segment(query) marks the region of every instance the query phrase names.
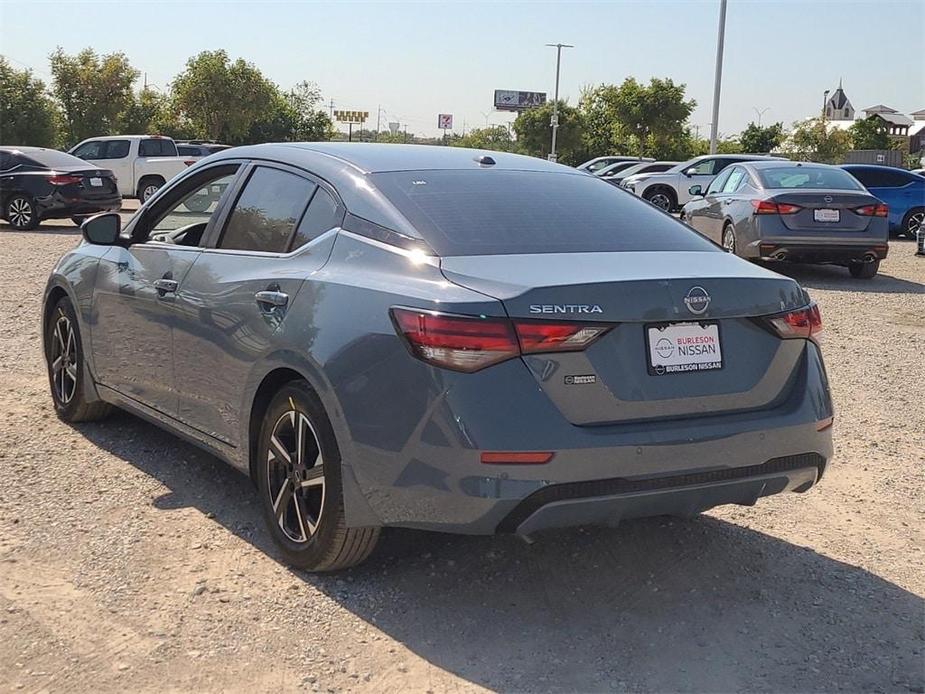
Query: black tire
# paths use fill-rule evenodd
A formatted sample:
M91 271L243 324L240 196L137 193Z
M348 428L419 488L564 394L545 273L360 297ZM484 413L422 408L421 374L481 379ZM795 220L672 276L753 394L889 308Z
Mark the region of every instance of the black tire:
M76 315L70 300L66 297L61 297L50 313L44 329L44 345L51 393L56 413L65 422L82 422L99 420L107 416L111 410L111 405L100 400L88 401L85 396L83 380L86 374L83 361L82 343Z
M670 212L677 208L677 197L674 191L664 186L656 186L645 191L643 198L663 211Z
M71 220L76 226L80 227L83 223L85 221L90 217L88 216L71 216Z
M880 263L879 259L872 262L860 262L858 261L852 262L847 266L852 277L860 279L871 279L877 274Z
M722 247L728 252L734 255L738 255L737 250L737 241L734 228L731 223L728 223L724 226L722 240Z
M39 224L39 216L34 202L31 197L23 194L15 194L8 199L3 208L3 216L12 227L17 230L26 231L35 229Z
M902 222L901 231L907 238L916 241L918 233L925 233L925 207L911 208L906 214Z
M139 182L137 192L137 197L141 203L145 203L151 197L165 184L165 180L159 176L145 176Z
M380 528L347 528L345 519L339 450L328 418L318 397L305 381L294 381L285 385L272 399L262 420L257 448L256 472L258 492L269 531L286 562L294 567L318 572L344 569L364 561L372 551L379 537ZM299 456L296 445L297 427L301 427L303 446Z

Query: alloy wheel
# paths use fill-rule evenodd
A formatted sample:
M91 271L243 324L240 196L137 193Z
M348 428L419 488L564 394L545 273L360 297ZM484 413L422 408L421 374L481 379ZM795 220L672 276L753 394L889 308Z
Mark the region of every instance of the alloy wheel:
M142 193L142 202L146 202L151 197L159 190L159 186L153 184L149 184L143 188Z
M736 252L735 241L735 235L733 229L728 226L724 232L722 246L728 252L733 254Z
M60 315L55 323L50 355L53 381L55 396L62 405L68 405L76 393L78 366L77 361L76 338L71 322L66 315Z
M923 224L925 224L925 211L920 211L910 216L906 228L906 232L913 240L917 239L923 228Z
M307 417L296 409L291 409L282 415L274 425L268 445L267 472L267 488L275 518L280 528L289 540L296 543L307 543L318 529L324 509L325 495L324 465L318 436Z
M665 193L656 193L651 196L649 200L652 204L661 209L666 211L670 211L671 201Z
M28 226L32 219L34 213L31 204L24 198L19 197L12 200L9 205L8 212L8 218L10 223L15 227L23 227Z

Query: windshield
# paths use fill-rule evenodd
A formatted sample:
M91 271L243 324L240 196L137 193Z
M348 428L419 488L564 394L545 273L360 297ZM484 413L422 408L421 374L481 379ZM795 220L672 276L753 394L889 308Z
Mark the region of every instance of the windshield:
M370 180L414 226L439 256L535 253L562 253L622 251L661 251L665 250L716 251L716 246L654 207L606 182L586 175L539 172L486 170L477 171L438 170L375 173L369 175Z
M843 170L836 168L805 166L789 166L757 170L763 186L768 189L821 189L864 190L853 176Z

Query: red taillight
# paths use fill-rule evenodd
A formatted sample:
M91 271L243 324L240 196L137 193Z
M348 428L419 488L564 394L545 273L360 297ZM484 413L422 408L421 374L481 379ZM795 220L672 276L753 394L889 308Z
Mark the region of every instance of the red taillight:
M568 323L537 321L515 321L514 325L523 353L540 353L562 351L579 351L584 349L599 337L610 329L610 326L588 325L577 323Z
M882 217L888 217L888 206L884 204L873 204L860 207L854 210L856 214L863 216Z
M552 459L554 454L551 452L539 452L504 451L500 452L482 452L480 458L482 464L543 464L547 463Z
M809 338L813 337L822 331L822 321L819 309L814 302L805 307L786 313L766 317L767 322L781 338Z
M48 177L47 181L53 185L63 185L76 184L80 183L82 179L81 176L64 174L59 174Z
M546 321L512 321L506 318L464 316L395 307L390 312L397 330L406 340L413 354L424 361L449 369L465 372L473 372L505 360L525 354L582 350L611 328L606 326Z
M764 200L756 200L752 199L751 203L754 209L753 214L757 215L772 214L777 214L786 215L798 213L802 208L797 205L785 203L776 203Z

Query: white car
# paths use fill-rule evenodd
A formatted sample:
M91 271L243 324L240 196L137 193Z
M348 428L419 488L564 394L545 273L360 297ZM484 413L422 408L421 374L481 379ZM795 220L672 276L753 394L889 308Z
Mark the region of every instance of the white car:
M179 156L174 140L166 137L141 135L92 137L71 148L68 153L115 173L120 194L124 197L135 197L144 202L169 180L196 162L193 158Z
M601 156L587 161L577 166L579 170L598 175L606 168L620 162L628 162L653 161L650 159L641 159L637 157L617 155L610 155L606 156Z
M694 185L700 185L702 190L706 190L713 178L729 165L746 161L776 159L781 158L755 155L739 154L724 155L719 154L700 156L679 164L661 173L643 173L630 176L623 179L620 186L645 199L657 207L669 212L680 208L692 198L688 190Z

